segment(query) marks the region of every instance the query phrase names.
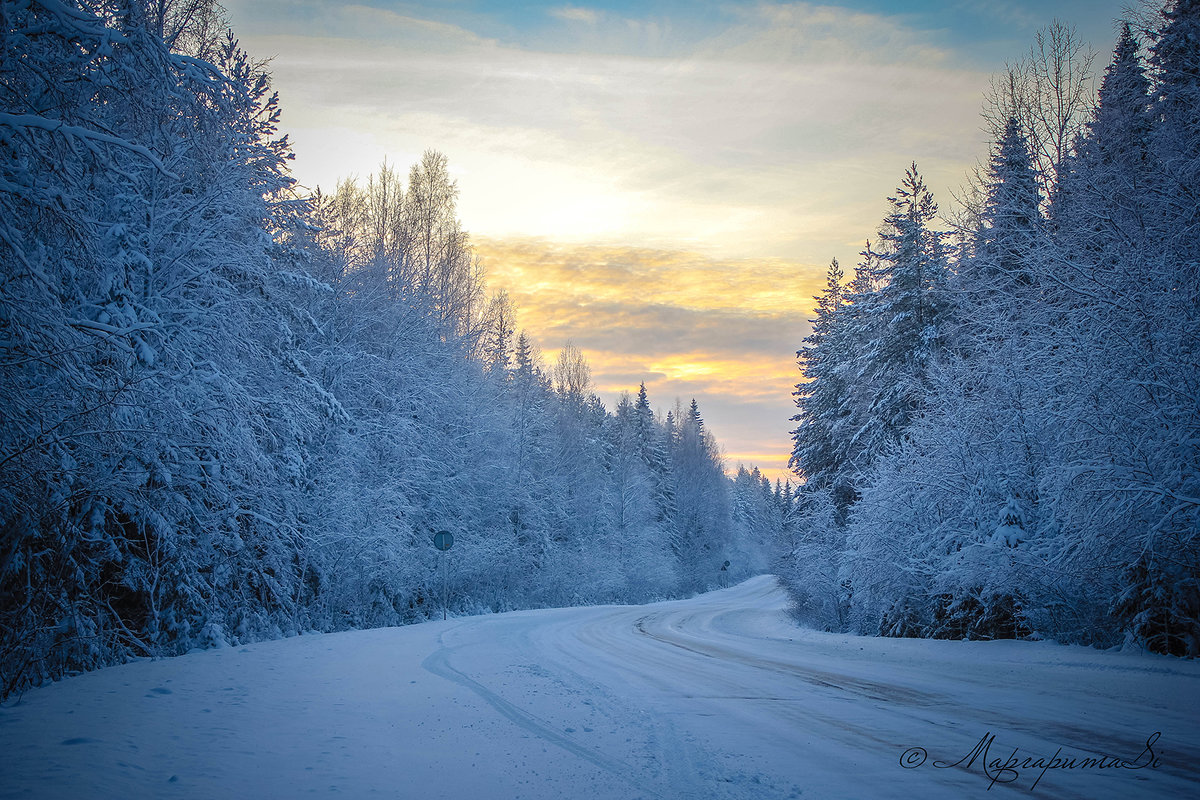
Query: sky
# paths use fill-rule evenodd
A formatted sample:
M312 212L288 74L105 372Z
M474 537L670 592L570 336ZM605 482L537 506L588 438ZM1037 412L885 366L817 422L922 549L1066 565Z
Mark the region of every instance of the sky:
M330 192L341 178L367 179L384 160L404 171L428 148L445 153L459 188L459 215L487 269L490 289L508 291L518 308L518 320L550 362L569 339L586 354L599 393L609 406L643 382L659 411L694 398L725 451L728 467L756 464L771 478L786 478L798 351L831 258L850 268L881 220L906 166L915 161L945 211L950 209L972 166L987 157L988 143L979 115L991 77L1028 50L1038 30L1058 17L1095 46L1099 70L1107 64L1124 4L1116 0L852 0L830 4L653 0L574 4L477 0L342 3L317 0L224 0L243 48L269 63L296 156L293 173L304 187Z

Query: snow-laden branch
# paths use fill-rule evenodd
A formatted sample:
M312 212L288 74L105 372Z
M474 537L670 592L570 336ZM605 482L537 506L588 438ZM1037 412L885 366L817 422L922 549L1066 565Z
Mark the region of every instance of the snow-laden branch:
M29 114L20 115L0 112L0 125L14 129L36 129L59 134L68 139L72 138L82 141L95 152L97 145L109 145L121 148L140 155L152 164L162 174L173 179L179 179L148 148L119 137L103 133L79 126L69 125L62 121Z

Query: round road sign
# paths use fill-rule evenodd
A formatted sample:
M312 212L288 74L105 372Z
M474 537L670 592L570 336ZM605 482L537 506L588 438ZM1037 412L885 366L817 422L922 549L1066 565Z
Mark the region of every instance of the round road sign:
M447 531L439 531L433 535L433 543L436 549L443 551L449 550L453 544L453 535Z

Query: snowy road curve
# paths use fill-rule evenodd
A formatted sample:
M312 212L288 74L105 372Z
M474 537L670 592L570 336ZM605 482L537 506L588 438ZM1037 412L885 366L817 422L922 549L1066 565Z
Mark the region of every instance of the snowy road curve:
M975 643L869 639L799 630L784 615L785 598L772 577L759 577L735 587L686 600L647 605L558 609L469 618L401 628L296 638L104 670L34 691L0 710L0 797L218 797L579 798L1200 797L1200 664L1157 657L1024 642Z

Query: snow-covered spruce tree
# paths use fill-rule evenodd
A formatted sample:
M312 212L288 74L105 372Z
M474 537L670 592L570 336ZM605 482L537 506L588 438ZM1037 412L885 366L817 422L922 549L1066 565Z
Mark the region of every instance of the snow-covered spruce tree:
M1057 453L1043 466L1045 511L1053 516L1051 574L1058 579L1044 602L1029 607L1034 626L1061 639L1106 644L1115 642L1122 633L1112 615L1112 602L1121 585L1121 573L1133 557L1129 551L1144 521L1137 519L1132 495L1120 489L1102 465L1136 452L1145 434L1138 410L1127 402L1137 396L1130 382L1145 341L1145 301L1153 303L1143 256L1150 251L1146 186L1153 167L1148 148L1150 129L1148 85L1136 42L1128 26L1124 26L1101 85L1095 110L1056 189L1049 210L1052 238L1042 243L1044 300L1054 320L1042 338L1045 346L1036 371L1045 377L1043 416L1052 422L1048 434L1056 437Z
M1194 233L1200 225L1200 85L1200 3L1195 0L1175 0L1164 7L1162 25L1153 35L1150 63L1154 83L1152 113L1154 124L1152 151L1161 168L1157 172L1156 198L1162 205L1161 231L1176 250L1172 253L1183 270L1195 270L1197 244ZM1195 277L1195 272L1185 272L1182 277Z
M636 427L636 445L649 474L651 483L651 494L655 511L655 526L669 541L672 536L672 527L675 517L675 506L672 482L669 475L668 447L672 437L671 427L657 418L650 404L644 382L640 385L635 405Z
M496 293L489 299L486 311L480 324L481 332L478 348L479 357L485 369L493 380L504 384L510 379L509 368L513 354L514 336L517 332L516 323L516 312L507 292L503 290Z
M1152 126L1150 111L1150 83L1139 54L1140 45L1129 24L1124 23L1111 62L1106 71L1099 90L1097 104L1084 138L1076 147L1076 157L1082 169L1090 174L1089 186L1096 188L1110 186L1110 191L1122 193L1108 195L1111 204L1120 210L1125 204L1121 197L1133 194L1139 185L1143 185Z
M848 304L828 341L842 363L840 380L845 389L832 424L836 466L841 475L832 483L854 483L854 474L866 474L878 453L897 442L920 408L926 388L925 373L930 360L944 344L944 326L949 307L946 291L947 267L940 232L930 227L938 209L914 164L889 202L893 208L880 227L877 249L868 245L846 297Z
M816 317L811 321L812 329L797 357L804 380L796 385L794 396L799 412L791 418L798 426L792 431L793 447L789 465L803 481L807 492L825 488L838 496L844 509L853 501L851 485L839 480L845 466L838 461L839 450L834 439L834 429L842 412L841 404L846 396L845 367L850 358L843 348L848 342L840 326L844 322L845 304L844 274L835 258L827 271L825 291L816 298Z
M540 358L525 331L520 331L515 346L507 409L512 441L510 482L512 499L509 515L518 547L518 559L514 563L516 576L535 574L545 567L550 544L551 522L555 515L552 508L553 466L551 457L553 444L553 421L551 415L553 396L551 384L539 362Z
M854 276L843 292L845 302L839 313L838 324L830 330L823 347L831 353L833 365L830 371L841 391L837 398L836 410L829 421L833 470L828 481L830 491L843 519L848 509L858 498L858 487L869 469L875 454L866 448L868 437L862 436L874 397L874 389L869 379L873 365L865 356L872 341L877 337L882 324L882 316L877 313L884 276L879 255L869 240L861 252Z
M973 305L972 311L1000 302L1010 302L1011 295L1034 282L1029 261L1041 228L1040 197L1037 175L1031 161L1026 135L1015 117L1010 117L993 151L986 176L986 195L979 226L975 232L972 253L959 268L959 280L955 288L967 294L955 296L959 303ZM973 319L983 316L972 313Z
M1063 169L1050 204L1050 223L1063 234L1057 240L1057 248L1078 251L1072 253L1073 258L1091 261L1104 258L1102 252L1114 253L1114 246L1139 248L1145 245L1148 224L1147 189L1151 172L1150 145L1152 122L1150 111L1150 84L1139 54L1140 45L1127 22L1122 28L1112 61L1106 70L1090 122L1075 144L1074 152ZM1063 280L1074 281L1075 277L1069 270L1063 276Z
M895 442L920 409L926 386L926 372L930 362L944 344L944 329L949 306L946 288L948 273L941 233L931 227L938 209L913 163L894 197L888 198L893 208L879 231L881 284L874 313L880 324L862 359L868 364L865 377L875 391L863 445L868 452L878 452L885 444Z
M730 512L728 502L728 482L723 473L721 456L715 439L704 424L697 402L694 398L686 411L677 406L675 418L679 420L669 451L675 509L675 519L671 529L673 550L680 566L681 590L695 591L713 587L720 579L720 568L728 556L726 539Z

